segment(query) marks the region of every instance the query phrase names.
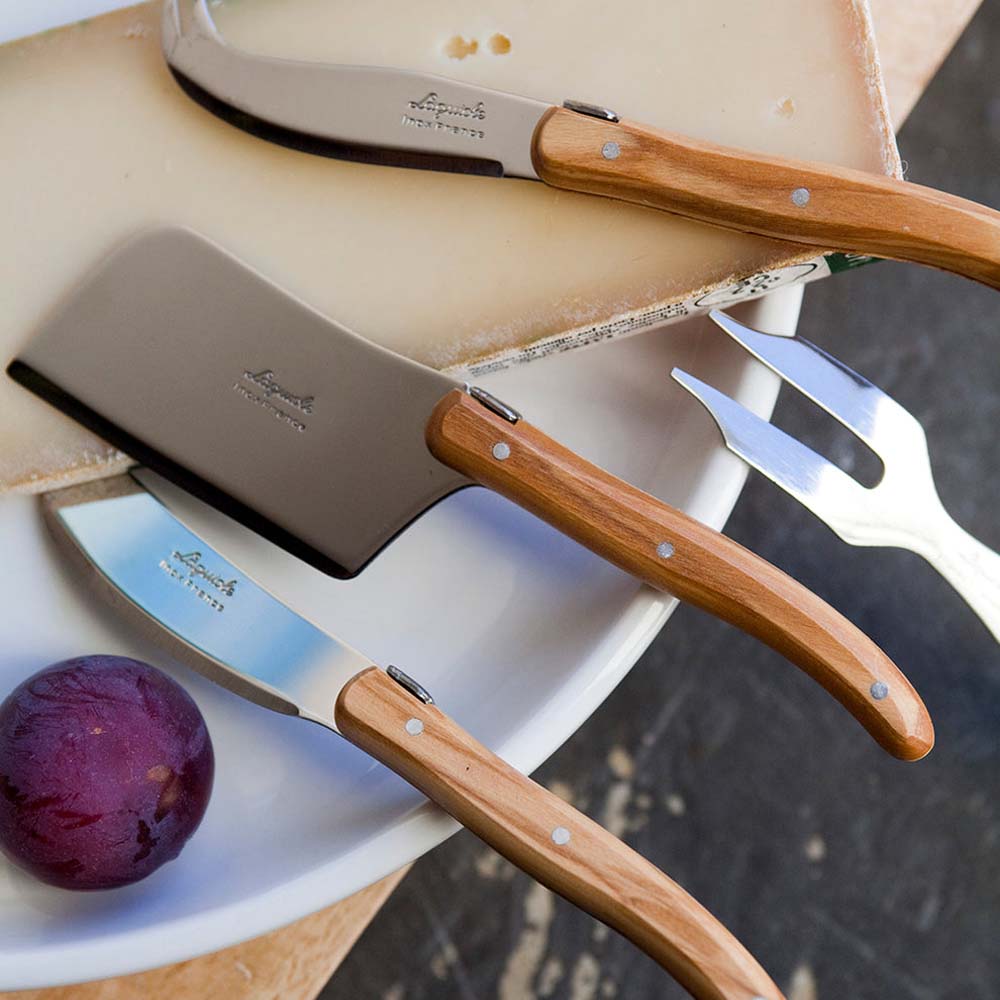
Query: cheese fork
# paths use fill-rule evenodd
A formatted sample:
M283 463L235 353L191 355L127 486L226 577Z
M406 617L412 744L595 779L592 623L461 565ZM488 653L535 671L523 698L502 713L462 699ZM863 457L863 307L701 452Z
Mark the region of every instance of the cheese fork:
M704 405L722 431L727 448L792 495L848 543L859 546L888 546L908 549L924 557L954 587L1000 642L1000 556L961 528L945 510L935 487L924 429L909 411L860 375L807 340L757 332L720 311L712 311L711 319L742 347L837 420L874 451L884 466L883 475L875 487L867 488L815 451L692 375L675 368L671 376Z

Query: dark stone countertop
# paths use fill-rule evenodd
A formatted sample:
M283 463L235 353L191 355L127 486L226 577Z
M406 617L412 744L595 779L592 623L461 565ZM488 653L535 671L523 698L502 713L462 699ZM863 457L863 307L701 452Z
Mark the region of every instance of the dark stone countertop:
M633 671L587 724L535 776L571 792L574 801L683 884L735 932L795 1000L997 1000L1000 981L1000 648L954 592L918 556L898 550L851 548L765 479L753 473L726 531L814 589L881 643L921 691L937 723L938 747L922 764L902 765L881 753L834 701L770 650L693 608L682 607ZM321 996L326 1000L588 1000L678 998L687 995L631 945L534 883L463 832L417 863ZM807 289L800 330L900 400L926 427L940 496L956 519L990 546L1000 548L1000 297L972 283L917 267L884 262L831 278ZM899 141L910 178L1000 207L1000 4L986 3L903 130ZM775 421L844 464L861 461L849 438L829 419L785 388Z

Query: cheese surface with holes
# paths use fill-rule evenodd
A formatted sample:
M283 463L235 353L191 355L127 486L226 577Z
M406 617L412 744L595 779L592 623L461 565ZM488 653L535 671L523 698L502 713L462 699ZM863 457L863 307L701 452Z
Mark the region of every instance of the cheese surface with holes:
M0 113L3 252L0 256L0 353L9 361L56 299L105 253L143 227L163 223L188 225L218 242L306 301L372 340L438 368L523 359L557 336L563 346L646 326L684 311L676 305L703 291L813 255L799 247L722 230L606 199L557 191L537 182L408 170L336 161L269 144L213 117L181 91L164 65L159 42L160 7L155 4L134 7L0 47ZM365 0L228 0L209 8L226 40L247 50L293 58L413 68L558 103L570 98L608 106L631 119L731 145L890 173L899 173L865 0L625 0L613 5L600 0L424 0ZM5 378L0 385L0 489L36 489L118 471L126 459Z

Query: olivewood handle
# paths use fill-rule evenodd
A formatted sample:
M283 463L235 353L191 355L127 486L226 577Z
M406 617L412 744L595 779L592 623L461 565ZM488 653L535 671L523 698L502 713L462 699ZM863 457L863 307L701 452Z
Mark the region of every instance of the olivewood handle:
M512 424L462 391L456 389L440 400L427 425L427 444L437 459L511 500L641 580L708 611L770 645L824 686L868 731L885 750L902 760L916 760L927 754L934 744L933 727L925 706L904 675L871 639L811 591L766 561L730 539L590 463L522 420Z
M501 854L537 880L623 934L663 966L698 1000L782 1000L782 994L745 948L712 915L667 876L596 823L501 760L439 710L416 699L375 666L357 675L342 689L335 708L335 721L345 737L411 783Z
M924 264L951 271L1000 289L1000 212L936 190L891 178L838 166L766 156L649 128L631 121L609 122L563 108L553 108L540 122L534 135L533 162L540 179L555 187L601 195L668 211L715 225L823 248L844 250Z

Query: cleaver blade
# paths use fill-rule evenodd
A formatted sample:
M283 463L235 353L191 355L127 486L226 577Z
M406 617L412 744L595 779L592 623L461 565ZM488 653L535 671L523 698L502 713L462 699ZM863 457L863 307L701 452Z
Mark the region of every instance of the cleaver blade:
M216 246L186 229L164 228L139 235L113 252L53 313L10 368L10 375L129 454L331 576L350 578L417 515L472 480L435 459L424 442L424 429L438 400L463 383L377 346L323 316Z

